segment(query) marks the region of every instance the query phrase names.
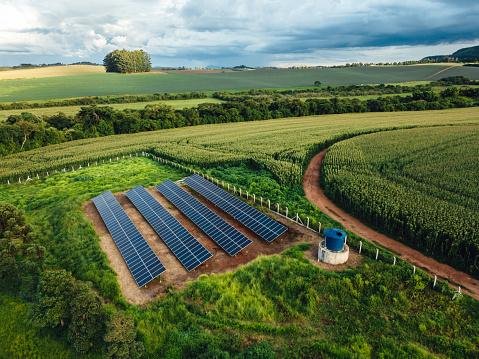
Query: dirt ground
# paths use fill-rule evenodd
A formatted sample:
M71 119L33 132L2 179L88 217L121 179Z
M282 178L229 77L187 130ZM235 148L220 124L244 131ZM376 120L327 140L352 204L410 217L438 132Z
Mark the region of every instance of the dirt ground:
M195 238L213 253L213 257L194 270L189 272L185 269L123 193L119 193L115 195L127 214L133 221L146 240L160 259L167 270L145 287L139 288L133 279L121 255L108 232L91 200L84 205L84 212L91 221L100 239L100 246L107 256L111 267L118 276L120 288L126 300L134 304L145 304L153 299L166 293L171 289L177 289L182 288L189 282L204 274L220 273L235 269L261 255L268 255L278 253L295 244L302 243L309 243L318 244L319 239L316 233L272 212L268 214L290 228L287 233L270 244L262 240L253 233L198 195L194 196L202 202L254 242L233 258L228 255L182 214L159 193L153 187L148 190L153 196L157 200L190 231ZM360 261L360 255L350 251L350 258L347 264L339 266L332 266L317 261L317 246L313 246L305 255L314 264L328 270L343 270L348 267L358 265Z
M324 213L343 225L347 229L362 237L378 244L398 254L402 259L423 269L430 273L446 280L451 284L460 285L464 292L479 300L479 281L468 274L455 269L447 264L441 263L434 259L425 255L418 251L390 237L371 228L339 207L326 196L319 182L321 166L322 161L327 151L327 149L313 157L305 173L303 180L303 189L308 200L319 208Z

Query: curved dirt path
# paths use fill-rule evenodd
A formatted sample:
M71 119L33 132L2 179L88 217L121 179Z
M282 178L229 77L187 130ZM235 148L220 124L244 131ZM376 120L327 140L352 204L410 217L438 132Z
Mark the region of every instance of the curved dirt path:
M305 194L308 200L319 208L320 210L352 232L364 238L380 245L396 253L402 259L452 283L460 285L464 292L479 300L479 280L473 278L469 275L463 272L457 270L446 264L441 263L434 259L425 255L414 249L391 238L369 227L336 205L326 196L319 183L321 164L324 157L328 149L322 151L313 158L308 166L303 179L303 186Z

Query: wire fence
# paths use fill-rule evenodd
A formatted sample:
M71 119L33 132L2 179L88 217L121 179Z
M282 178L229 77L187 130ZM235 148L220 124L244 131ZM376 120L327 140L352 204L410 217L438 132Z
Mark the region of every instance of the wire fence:
M321 221L316 221L318 226L312 227L312 221L310 217L303 218L297 213L290 213L288 206L248 191L240 187L218 179L196 169L162 157L147 151L136 151L112 157L107 157L63 166L30 174L23 178L19 176L18 180L14 181L10 178L5 181L6 185L22 184L27 184L33 181L43 179L52 175L77 171L82 169L135 157L145 157L162 164L168 165L182 170L186 172L198 174L228 191L246 200L252 204L257 208L264 211L268 210L295 224L303 227L320 237L322 228ZM448 281L444 278L439 279L437 275L428 271L418 269L416 266L398 257L391 252L383 248L376 246L371 242L367 241L357 240L349 235L348 246L361 255L378 260L393 266L407 266L411 271L411 275L419 275L427 278L433 289L449 290L453 300L461 296L462 292L461 286L457 286L456 290L451 289Z

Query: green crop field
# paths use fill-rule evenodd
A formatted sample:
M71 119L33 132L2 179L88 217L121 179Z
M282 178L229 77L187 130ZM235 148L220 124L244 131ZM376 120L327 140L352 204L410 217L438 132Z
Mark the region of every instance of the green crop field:
M141 109L148 105L153 105L162 104L170 106L175 109L179 109L191 107L194 107L202 103L218 103L222 101L214 98L204 98L202 99L172 100L166 100L146 102L125 103L102 105L103 106L109 106L116 109ZM23 112L27 112L32 113L38 116L50 116L62 112L67 115L73 116L80 110L81 106L61 106L57 107L50 107L14 110L0 110L0 121L5 120L10 115L19 114Z
M379 66L348 68L288 69L263 69L251 71L230 71L222 73L174 73L160 74L156 73L127 75L108 73L98 73L30 79L0 80L0 102L39 100L59 98L121 94L133 94L171 92L209 91L260 88L285 88L311 86L317 79L326 85L393 83L410 81L435 80L447 76L462 75L472 79L479 79L479 68L457 66L451 67L447 65L415 65L413 66Z
M333 143L360 134L401 128L416 127L447 126L445 131L456 128L448 125L457 126L456 135L464 138L473 127L462 127L458 125L472 124L476 126L479 122L479 113L476 108L436 111L352 114L316 116L230 124L199 126L143 133L88 139L70 142L6 156L0 159L0 177L5 181L16 182L20 176L25 181L27 175L34 178L37 173L45 173L54 169L60 170L73 164L83 164L101 159L139 151L149 150L161 156L201 168L222 165L233 165L248 164L256 168L267 169L280 183L296 186L300 185L304 167L308 162L312 154ZM454 246L454 256L446 258L442 256L438 257L472 273L477 273L471 265L475 260L463 251L470 245L476 249L475 238L470 235L460 240L461 246ZM452 250L452 241L443 243L438 239L434 241L439 248L437 253L447 253ZM428 233L418 232L417 236L426 238ZM459 240L459 234L455 233L450 239ZM471 229L475 222L470 222L466 228ZM469 219L478 218L470 214Z
M309 246L299 244L278 255L262 257L235 271L217 275L203 276L180 291L173 291L143 308L122 302L117 283L93 229L83 214L82 203L104 190L120 191L139 185L153 185L166 178L177 179L186 174L144 158L132 158L51 176L46 179L20 185L0 185L0 200L14 204L25 212L41 243L47 250L47 266L68 269L79 279L89 281L108 303L109 310L122 309L134 317L147 357L154 358L188 357L265 358L318 357L409 357L428 358L445 356L454 358L475 357L479 356L479 303L467 297L452 302L450 292L441 287L432 288L428 279L419 272L413 275L410 266L392 265L364 257L357 267L337 272L320 269L303 256ZM33 326L28 326L28 313L32 306L18 299L0 296L2 325L0 329L0 357L71 357L75 355L67 350L64 337L51 330L40 332ZM253 170L244 165L210 168L209 173L258 193L279 197L284 204L301 207L311 216L321 215L303 196L301 191L280 185L266 170ZM324 217L325 225L334 225ZM100 347L93 354L102 354Z
M465 126L409 129L364 135L337 143L332 146L325 157L323 182L328 195L353 214L366 220L378 228L423 251L470 273L479 274L479 181L479 125L467 125Z

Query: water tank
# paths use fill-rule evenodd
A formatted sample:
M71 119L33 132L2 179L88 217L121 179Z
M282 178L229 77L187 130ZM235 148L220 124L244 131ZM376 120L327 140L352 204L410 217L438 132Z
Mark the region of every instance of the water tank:
M326 248L330 250L331 251L339 252L343 250L346 242L347 236L346 232L340 229L334 228L324 229L324 236L326 244Z

